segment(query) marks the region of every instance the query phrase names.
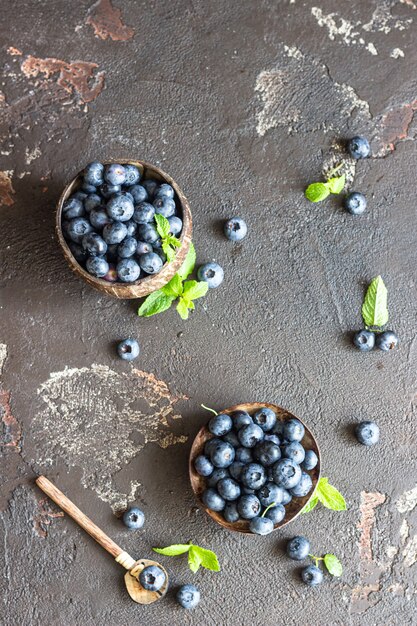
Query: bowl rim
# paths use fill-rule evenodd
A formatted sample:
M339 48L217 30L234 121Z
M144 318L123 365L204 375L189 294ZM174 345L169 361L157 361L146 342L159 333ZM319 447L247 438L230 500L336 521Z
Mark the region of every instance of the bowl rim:
M274 403L262 402L255 402L251 403L241 403L220 411L217 414L223 413L230 414L239 410L244 410L252 414L256 411L264 407L272 409L281 421L294 418L301 422L306 430L302 442L307 435L311 441L308 445L308 449L313 449L317 455L318 461L316 467L308 472L312 479L313 487L310 493L302 498L293 498L292 502L295 500L300 502L296 512L287 520L287 516L278 524L274 525L274 531L282 528L297 518L303 509L313 496L321 474L321 456L319 447L316 438L305 422L290 411ZM220 513L212 511L205 506L201 499L201 494L205 485L205 478L196 473L194 466L194 461L197 456L202 453L205 442L215 436L208 431L207 424L199 429L194 439L190 450L189 459L189 475L191 487L198 504L216 523L230 531L253 536L258 536L249 531L249 521L243 520L234 523L230 523L225 520Z

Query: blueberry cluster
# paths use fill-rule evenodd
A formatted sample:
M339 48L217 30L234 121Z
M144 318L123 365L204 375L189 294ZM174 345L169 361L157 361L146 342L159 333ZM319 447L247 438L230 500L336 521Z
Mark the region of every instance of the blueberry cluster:
M354 334L353 338L353 342L356 348L363 352L367 352L371 350L375 347L385 352L388 352L394 349L398 343L398 337L394 331L388 330L383 332L377 333L367 329L362 329Z
M206 478L206 488L202 494L202 500L205 506L212 511L221 512L226 522L235 523L241 519L250 521L249 527L252 533L265 535L272 531L286 516L285 506L294 498L302 498L312 491L312 479L308 472L316 467L318 460L317 456L313 450L305 450L302 444L305 430L301 422L294 418L279 422L274 411L265 407L256 412L251 416L248 412L240 410L230 414L218 414L209 421L208 428L213 437L206 442L203 453L195 458L194 466L197 473Z
M310 555L310 543L307 538L300 536L296 536L287 543L286 553L289 558L293 560L300 561L307 559ZM309 565L303 568L300 573L302 581L307 585L313 587L319 585L323 580L323 574L321 569L317 565Z
M155 214L160 214L168 220L171 230L171 235L179 237L183 227L181 219L178 215L174 190L171 185L151 179L143 180L139 169L133 164L104 164L97 162L92 162L83 170L81 187L64 202L62 210L62 232L75 259L93 276L112 282L130 283L146 276L159 273L167 259L162 249L162 243L156 227Z

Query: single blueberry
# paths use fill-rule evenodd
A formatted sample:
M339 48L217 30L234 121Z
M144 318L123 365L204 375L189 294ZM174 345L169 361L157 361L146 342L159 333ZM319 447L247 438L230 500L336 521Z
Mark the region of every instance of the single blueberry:
M145 520L145 515L140 509L136 507L132 507L124 512L123 517L123 522L129 529L133 530L137 530L142 528L144 524Z
M116 267L119 279L123 282L133 282L139 279L140 273L140 267L136 261L131 258L123 259L119 261Z
M257 495L261 503L265 508L272 504L280 504L282 500L282 488L278 486L272 482L268 482L258 490Z
M231 431L222 436L223 440L229 443L235 448L236 448L240 447L240 443L235 432Z
M231 217L224 225L224 233L227 239L235 242L240 241L246 236L247 232L247 226L244 220L239 217Z
M253 461L253 457L252 450L248 448L242 447L238 447L236 450L235 456L235 460L244 463L244 464L249 463Z
M253 424L252 418L246 411L238 410L232 413L231 415L234 429L238 431L243 427L248 425Z
M229 470L225 468L215 468L206 481L207 487L216 487L217 484L221 479L229 477Z
M218 444L222 443L222 440L216 437L207 440L204 447L204 453L206 456L210 456L211 452Z
M135 165L131 164L126 164L124 167L125 178L124 185L129 186L133 186L137 184L140 180L141 174L139 170Z
M259 426L264 432L268 432L274 427L277 420L276 415L274 411L265 407L255 413L253 417L253 422Z
M85 213L83 202L79 199L72 196L64 202L62 209L63 219L71 219L83 216Z
M263 465L267 467L272 465L281 458L281 451L278 445L270 441L260 441L255 447L253 453L254 458L258 461Z
M98 192L96 186L88 184L89 183L83 182L81 186L81 189L83 193L90 194Z
M145 567L140 573L139 576L139 581L142 587L147 590L155 592L160 590L163 586L165 584L166 578L164 571L160 567L155 565Z
M129 220L129 221L125 223L127 230L127 237L133 237L136 235L137 227L136 223L132 220Z
M256 517L251 519L249 525L249 529L252 533L264 536L270 533L274 530L274 525L272 520L266 517Z
M103 240L101 236L94 232L91 232L84 236L82 240L82 246L85 251L92 255L97 255L102 256L106 254L107 250L107 243Z
M253 489L247 488L249 487L243 487L242 485L242 494L246 494L247 495L251 494L255 495L255 490Z
M92 275L96 277L101 278L105 276L109 270L109 265L107 261L104 257L100 256L88 256L86 263L86 268L88 272Z
M73 193L71 197L75 198L83 202L83 204L86 198L87 198L89 194L80 189ZM95 191L91 192L94 193L94 192Z
M247 494L240 497L237 503L237 509L241 518L249 520L253 518L258 516L261 510L261 504L258 498L253 494Z
M224 278L224 274L223 270L219 264L211 262L203 265L199 267L197 274L199 281L204 281L208 283L209 288L215 288L219 287L222 282Z
M107 224L103 229L103 239L109 244L119 244L125 238L127 233L127 229L124 223L118 221L111 223Z
M397 346L398 342L398 336L392 331L388 330L383 332L376 335L375 345L379 349L387 352L393 350Z
M71 219L66 227L68 236L73 242L77 243L81 243L84 236L92 231L92 227L90 223L86 219L82 217L76 217L78 218Z
M299 442L303 439L305 432L304 426L297 418L292 418L284 422L283 431L283 435L284 439L286 439L291 442L295 441Z
M148 253L153 252L153 247L150 243L139 241L137 241L136 254L138 257L144 254Z
M233 463L235 456L235 452L234 448L230 444L226 442L221 441L213 447L210 452L210 457L211 461L215 467L224 468L229 467Z
M216 512L220 512L224 509L226 502L218 493L214 488L207 488L202 494L201 498L204 505L209 509Z
M104 184L100 186L100 192L102 196L106 199L110 198L113 195L117 193L121 192L121 186L119 185L112 185L105 183Z
M153 245L159 238L159 235L154 226L148 223L144 224L138 224L137 235L139 240Z
M263 430L258 426L252 423L247 426L245 426L238 431L238 438L242 446L249 448L255 448L256 444L263 440L264 436Z
M350 155L355 159L360 159L368 157L370 153L370 146L368 141L365 137L361 136L355 136L348 141L347 148Z
M188 610L195 608L198 604L200 600L200 594L199 590L193 584L188 584L183 586L177 591L176 598L179 604L184 608Z
M308 540L303 536L296 536L287 542L286 551L288 557L294 560L303 560L307 558L310 552L310 544Z
M243 467L240 477L240 481L245 487L256 490L260 489L265 483L267 479L265 468L261 465L257 463L249 463Z
M160 197L174 198L174 190L172 186L166 183L163 183L156 189L155 196Z
M285 517L286 512L284 507L283 505L279 503L267 510L265 514L265 517L269 519L273 522L274 525L279 524Z
M366 199L363 193L357 192L351 192L345 197L344 202L344 206L348 212L354 215L358 215L363 214L366 209L367 205Z
M103 229L106 225L111 223L111 220L108 215L104 207L101 206L91 210L89 214L89 220L94 229L100 230Z
M213 416L210 420L208 424L208 430L214 435L220 437L224 435L232 430L232 420L230 416L226 414L220 414Z
M282 491L282 499L281 503L284 507L285 506L290 503L292 499L292 495L291 494L288 490L284 489Z
M145 202L141 202L135 207L133 215L133 221L138 224L144 224L153 222L155 214L155 210L152 204Z
M155 180L151 179L149 179L142 181L142 185L145 189L148 195L149 200L152 200L159 185Z
M301 469L299 465L290 459L282 459L273 465L273 478L275 483L285 489L291 489L297 485L301 478Z
M177 235L181 233L183 225L182 221L179 217L175 216L171 216L167 218L170 225L170 233L173 235Z
M200 475L204 477L210 476L213 472L214 468L210 460L204 455L198 455L194 461L194 465L196 472Z
M110 217L111 218L116 221L125 222L131 219L134 213L134 207L133 202L131 198L128 194L124 192L119 193L115 194L108 200L106 207L107 212Z
M92 186L96 187L100 186L103 182L103 174L104 168L103 164L97 162L93 162L88 164L85 168L83 172L83 178L85 183Z
M305 470L311 470L315 468L318 462L318 458L316 454L313 450L306 450L305 452L305 456L304 460L301 465L301 467Z
M314 565L310 565L302 569L301 573L301 577L304 583L309 586L316 586L322 583L323 579L323 574L321 569Z
M135 205L135 207L139 204L148 200L148 194L145 188L141 185L134 185L128 188L129 193L133 196L132 197Z
M371 351L374 347L375 343L375 333L374 332L363 329L354 334L353 343L360 351L365 352Z
M68 244L72 254L78 263L82 264L86 262L87 257L87 253L86 252L81 245L78 244L70 241Z
M298 442L293 442L282 447L282 456L285 458L289 458L291 459L300 465L304 461L305 457L305 451L302 445Z
M119 356L124 360L131 361L138 357L140 350L137 340L131 338L127 338L119 343L117 347L117 351Z
M118 246L118 256L121 258L128 258L132 256L136 253L137 245L137 240L133 237L126 237Z
M160 256L154 252L149 252L138 257L139 267L147 274L152 275L156 274L160 272L163 266L163 262Z
M225 520L229 523L234 523L238 521L239 519L239 514L237 508L237 503L235 502L227 502L223 512L223 516Z
M126 181L126 172L124 166L119 164L113 163L105 166L104 171L104 181L110 185L123 185Z
M166 218L174 216L176 209L175 201L173 199L166 197L157 197L153 200L153 204L156 213L161 215Z
M285 420L283 420L277 419L277 421L275 425L272 429L272 433L280 437L280 439L283 435L283 430L285 422Z
M84 200L84 207L86 212L89 213L94 209L98 208L102 203L102 198L97 193L93 193L88 195L87 196Z
M379 442L380 432L378 425L372 421L364 421L356 425L355 432L358 442L366 446L371 446Z
M242 471L246 464L242 462L238 461L235 460L230 466L228 469L230 474L235 480L240 481Z
M306 472L302 471L300 480L297 485L289 490L293 497L303 497L309 494L312 488L312 480L310 476Z
M218 481L217 486L217 491L224 499L228 501L232 501L236 500L241 494L241 489L238 483L234 479L230 478L225 478Z
M278 435L274 434L265 434L265 438L264 436L265 441L269 441L274 443L279 446L281 443L281 441Z

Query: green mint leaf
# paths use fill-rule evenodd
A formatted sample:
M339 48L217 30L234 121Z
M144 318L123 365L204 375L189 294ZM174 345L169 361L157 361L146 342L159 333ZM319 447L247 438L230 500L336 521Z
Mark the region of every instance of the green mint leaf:
M172 303L175 298L172 296L166 295L161 289L150 294L141 305L138 310L138 315L142 317L149 317L156 314L160 313L169 309Z
M196 255L195 248L192 242L191 243L184 262L178 272L178 274L183 281L191 274L194 269L196 260Z
M185 301L189 310L195 310L195 306L194 302L185 298Z
M178 274L175 274L174 276L161 290L165 295L174 297L175 298L179 297L183 291L183 285L182 280Z
M328 483L328 479L320 479L316 489L316 494L320 502L327 508L333 510L346 510L347 506L344 498L342 495L335 487Z
M165 238L169 236L170 230L170 225L167 219L163 216L159 214L155 214L154 218L156 223L156 228L158 233L161 238Z
M164 253L166 254L168 262L171 262L175 257L175 253L174 251L166 239L162 239L162 248Z
M220 571L220 567L217 556L213 551L196 546L192 545L192 551L198 555L200 559L201 566L212 571Z
M170 236L166 237L166 241L172 246L177 248L181 247L181 243L179 239L173 236L169 235Z
M190 570L194 573L196 573L202 563L202 559L198 551L197 546L191 545L188 554L188 563Z
M310 201L315 203L323 200L329 196L330 192L326 183L317 182L317 183L310 184L307 188L305 192L305 197Z
M166 556L175 556L183 554L190 551L191 544L174 544L163 548L152 548L156 553Z
M387 290L385 285L381 276L376 276L371 282L366 293L362 308L362 315L364 323L367 327L371 327L375 326L380 327L385 325L388 321L387 294Z
M302 515L311 511L315 508L319 501L318 497L314 495L301 511Z
M339 577L343 574L343 568L341 563L335 555L331 554L326 554L324 557L324 563L328 571L332 576Z
M345 185L346 179L344 174L338 177L330 178L326 183L329 191L333 194L340 194L343 189Z
M176 309L180 316L183 320L187 320L189 316L189 312L187 302L183 297L181 297L177 305Z
M183 296L190 300L194 300L202 297L207 294L208 288L208 284L204 281L199 281L200 282L193 280L184 282Z

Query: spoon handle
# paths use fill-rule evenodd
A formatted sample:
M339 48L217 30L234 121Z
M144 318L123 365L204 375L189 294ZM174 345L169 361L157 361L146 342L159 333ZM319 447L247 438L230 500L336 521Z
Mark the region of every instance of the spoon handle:
M44 476L40 476L35 480L38 487L47 495L66 513L92 537L124 567L129 570L135 562L134 560L96 525L68 498L50 481Z

